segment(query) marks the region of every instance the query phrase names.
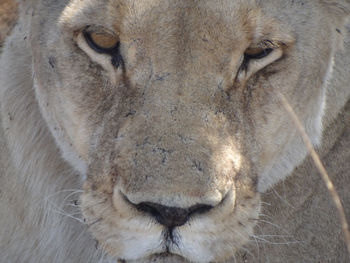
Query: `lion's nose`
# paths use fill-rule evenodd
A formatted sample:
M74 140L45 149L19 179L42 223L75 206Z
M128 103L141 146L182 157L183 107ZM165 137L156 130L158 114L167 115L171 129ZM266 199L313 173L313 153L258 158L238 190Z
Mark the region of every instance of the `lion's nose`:
M152 216L161 224L169 228L173 228L175 227L184 225L189 219L189 218L195 214L199 214L207 212L212 208L212 206L199 204L188 208L181 208L164 206L159 204L147 202L142 202L144 203L137 204L136 207L139 210L147 213Z

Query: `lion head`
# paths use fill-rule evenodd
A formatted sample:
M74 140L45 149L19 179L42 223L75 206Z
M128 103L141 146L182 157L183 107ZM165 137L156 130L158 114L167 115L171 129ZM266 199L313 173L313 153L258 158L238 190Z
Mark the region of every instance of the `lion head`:
M150 260L204 262L229 260L249 239L260 213L260 194L285 177L305 158L307 151L294 125L283 108L277 94L283 94L298 115L313 143L317 145L321 138L326 92L325 84L332 71L332 58L338 46L339 38L336 28L341 28L345 1L229 0L218 1L148 0L69 0L67 5L59 1L40 1L32 25L32 39L34 83L35 92L42 114L64 157L85 179L82 201L82 212L91 233L114 259L141 261Z

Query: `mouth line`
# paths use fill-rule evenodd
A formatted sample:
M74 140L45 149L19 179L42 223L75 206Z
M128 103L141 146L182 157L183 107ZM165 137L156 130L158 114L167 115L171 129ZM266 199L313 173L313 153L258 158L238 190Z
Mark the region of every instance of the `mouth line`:
M157 253L152 255L153 256L158 256L162 258L173 257L171 256L181 257L181 258L186 260L183 256L176 254L166 251L166 252Z
M175 227L170 227L172 228L167 228L163 230L163 236L165 244L166 249L166 253L171 253L170 251L172 246L175 246L179 248L179 244L180 238L174 231L175 231Z

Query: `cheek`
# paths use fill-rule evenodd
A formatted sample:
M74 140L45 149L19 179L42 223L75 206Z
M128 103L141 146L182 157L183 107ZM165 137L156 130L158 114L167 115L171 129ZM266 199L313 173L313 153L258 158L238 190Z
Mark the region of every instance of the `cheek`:
M261 147L259 158L259 162L260 166L265 166L269 164L279 156L286 146L290 140L294 137L295 133L295 127L288 125L291 123L285 123L276 121L274 126L268 126L263 129L259 134L258 138L258 142Z
M79 155L86 162L88 158L89 138L89 133L90 135L88 124L88 115L84 112L79 112L79 110L70 100L65 100L62 104L62 112L59 113L57 118L61 123L63 128L67 135L72 146Z
M69 162L82 175L86 175L87 161L89 142L88 144L89 138L88 115L81 108L76 106L72 100L69 99L73 96L62 91L58 91L51 86L51 88L41 85L40 81L34 80L34 86L37 100L40 107L41 113L63 156L65 160Z

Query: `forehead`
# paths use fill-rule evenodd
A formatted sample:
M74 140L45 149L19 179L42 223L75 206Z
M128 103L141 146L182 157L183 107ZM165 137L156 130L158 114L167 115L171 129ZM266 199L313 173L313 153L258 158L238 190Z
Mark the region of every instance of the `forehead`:
M205 15L216 15L225 18L233 18L237 16L245 9L252 9L256 5L254 0L108 0L108 6L113 9L119 9L129 14L140 18L149 15L157 14L163 16L169 15L166 13L161 14L157 12L166 12L173 11L178 13L187 14L195 13Z
M66 9L65 8L60 18L61 22L68 23L72 27L82 26L82 24L102 26L119 31L118 33L129 32L136 32L140 33L141 29L147 28L149 32L153 30L160 31L167 28L169 32L177 28L185 29L190 28L203 28L205 25L208 29L213 28L219 28L224 31L223 25L230 25L232 33L238 29L234 27L250 26L254 19L257 8L254 0L97 0L72 0Z
M254 1L246 0L224 0L220 1L216 0L133 0L122 0L116 1L110 0L109 5L110 15L113 22L131 27L136 24L154 28L161 24L170 27L179 27L183 28L190 27L199 27L205 25L210 26L214 26L218 24L243 24L237 22L244 22L249 14L254 8Z

